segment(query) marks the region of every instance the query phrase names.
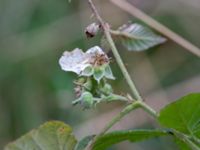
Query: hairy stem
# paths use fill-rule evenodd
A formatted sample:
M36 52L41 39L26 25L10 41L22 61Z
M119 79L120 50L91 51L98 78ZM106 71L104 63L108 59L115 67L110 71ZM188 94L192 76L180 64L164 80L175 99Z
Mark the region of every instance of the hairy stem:
M142 101L136 101L132 103L127 106L117 115L107 124L97 136L95 136L91 143L87 146L86 150L91 150L93 145L97 139L103 135L114 125L118 122L125 116L134 110L138 109L136 108L140 108L144 109L144 110L155 118L159 117L158 116L156 112L150 107Z
M92 8L92 10L97 19L100 23L104 31L104 33L112 51L119 66L127 82L127 83L129 86L135 98L135 99L143 101L142 100L142 99L138 91L135 86L135 85L130 76L120 56L115 45L113 40L111 36L109 27L103 20L100 16L92 1L93 0L88 0L89 3L91 8Z
M140 101L136 101L134 102L131 104L130 104L123 109L120 113L111 120L112 121L108 123L98 135L97 137L99 137L105 133L107 131L115 124L121 120L124 116L128 114L132 111L138 108L142 108L143 109L148 113L155 118L159 117L158 116L155 110L154 110L146 104L144 102Z
M118 115L113 118L111 122L108 123L110 124L107 124L99 134L98 137L102 135L107 131L115 124L119 121L122 119L120 118L122 118L130 112L138 108L140 105L139 101L137 101L133 103L124 108Z
M106 125L102 130L95 138L96 139L103 135L105 132L109 130L112 126L118 122L126 115L132 111L138 108L139 106L140 108L140 102L138 101L136 101L131 104L127 106L116 116L109 122L110 123Z
M109 122L97 136L95 136L93 140L87 145L86 150L91 150L93 145L97 139L101 136L107 131L115 124L121 120L124 116L128 114L132 111L139 107L142 108L151 115L156 118L157 118L157 113L149 106L143 102L143 100L138 91L127 70L120 56L113 40L111 36L109 25L106 23L104 21L99 14L97 10L92 1L93 0L88 0L90 6L95 16L101 25L103 29L105 36L108 42L118 64L129 86L132 92L132 93L137 101L134 102L125 107L120 113Z
M165 26L149 16L134 6L129 3L125 0L110 0L111 2L119 7L123 10L129 13L135 17L141 20L152 28L164 35L184 48L195 55L199 57L200 57L200 49L185 39L179 35L175 33Z

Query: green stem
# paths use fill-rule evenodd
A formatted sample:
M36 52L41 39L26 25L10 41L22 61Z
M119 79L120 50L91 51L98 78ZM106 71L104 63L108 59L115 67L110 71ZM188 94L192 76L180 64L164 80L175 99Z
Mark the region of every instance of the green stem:
M136 101L131 104L127 106L116 116L110 121L112 122L108 122L110 123L106 125L103 129L98 135L97 137L96 135L97 138L101 136L107 131L115 124L120 121L123 117L132 111L138 108L139 106L140 108L140 102L138 101Z
M136 87L129 74L119 54L113 40L111 36L108 28L107 27L104 29L105 35L107 39L110 44L111 49L119 66L126 80L126 81L130 88L132 92L136 99L142 101L142 99Z
M132 111L138 108L141 108L151 115L155 118L159 117L158 116L155 110L154 110L146 104L144 102L140 101L136 101L132 103L127 106L116 116L104 127L100 133L96 136L95 137L92 141L88 146L86 149L89 150L91 150L93 145L99 137L100 137L104 134L114 125L121 120L121 119Z
M99 137L103 135L106 132L115 124L121 120L125 115L129 114L129 113L137 108L141 107L142 108L151 115L156 118L157 118L158 115L157 114L154 110L143 102L143 100L138 91L127 70L120 56L113 40L111 36L110 31L109 25L105 23L98 13L92 1L93 0L88 0L90 6L95 16L100 23L104 31L104 33L112 51L119 66L130 88L132 93L136 99L137 101L134 102L126 107L115 117L111 120L95 138L88 144L86 148L87 150L91 150L93 145Z
M200 150L200 148L194 143L189 139L189 137L182 133L175 130L172 130L173 134L174 132L175 137L184 142L193 150Z
M118 115L113 118L109 124L107 124L99 134L98 137L99 137L105 133L107 131L115 124L119 121L126 115L130 113L132 111L138 108L142 108L144 110L149 114L155 118L159 117L158 116L155 110L154 110L146 104L144 102L138 101L133 102L132 104L130 104L123 109Z
M140 106L140 101L136 101L131 104L127 106L116 116L108 123L110 124L107 124L99 134L95 136L91 143L90 142L86 148L86 150L91 150L93 145L99 137L100 137L106 132L115 124L118 122L126 115L130 112L136 109Z
M139 93L127 70L119 54L117 49L111 36L109 27L103 20L98 13L92 1L93 0L88 0L89 3L91 7L93 12L97 19L100 23L104 31L104 33L108 42L110 45L110 47L118 64L122 72L124 77L125 77L126 81L130 88L132 93L136 99L142 101L142 98Z
M159 116L156 111L146 104L147 103L141 102L140 104L141 108L149 114L153 116L155 118L157 118Z

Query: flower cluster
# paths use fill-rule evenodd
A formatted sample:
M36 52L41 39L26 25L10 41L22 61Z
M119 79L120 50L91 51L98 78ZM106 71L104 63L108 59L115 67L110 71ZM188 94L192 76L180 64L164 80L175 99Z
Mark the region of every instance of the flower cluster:
M110 61L108 57L100 47L96 46L93 47L84 52L80 49L77 48L70 52L66 51L64 52L62 57L60 58L59 63L62 69L62 70L76 73L78 75L78 79L74 82L76 86L75 88L75 92L77 97L77 100L73 101L73 104L77 104L79 103L85 108L90 108L94 106L98 103L104 100L105 101L111 101L118 98L117 95L113 94L113 91L111 86L108 82L107 84L107 79L115 79L112 73L111 69L109 65Z

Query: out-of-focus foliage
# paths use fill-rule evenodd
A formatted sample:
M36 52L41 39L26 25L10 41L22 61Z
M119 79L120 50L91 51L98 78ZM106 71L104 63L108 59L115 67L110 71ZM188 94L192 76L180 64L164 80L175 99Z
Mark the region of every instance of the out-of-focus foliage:
M103 113L115 109L119 104L104 105L104 107L99 106L97 110L83 111L78 107L72 107L71 102L74 99L73 86L74 75L63 72L58 65L58 60L64 50L70 50L78 47L85 49L97 45L100 41L98 37L90 40L84 37L84 29L89 23L93 21L90 17L91 14L85 1L72 0L70 4L65 0L47 0L43 1L39 0L0 0L0 97L0 150L7 143L15 139L31 129L48 120L61 120L66 122L75 127L78 135L83 137L80 127L84 127L84 131L93 131L89 129L85 125L89 118L98 118ZM130 73L134 72L133 75L143 95L149 94L163 88L167 89L173 86L199 76L200 69L200 60L180 47L170 41L165 44L145 52L138 53L134 52L128 52L122 47L118 46L122 57L128 65L127 67ZM195 0L188 1L186 0L157 0L147 1L143 0L139 1L135 0L130 0L134 4L175 31L199 46L199 28L200 22L199 9L199 5L195 5ZM98 0L97 4L102 15L114 28L130 20L135 22L136 20L112 5L106 0ZM112 82L116 91L124 93L127 87L115 63L111 64L117 81ZM161 140L153 141L130 146L132 148L122 146L128 150L133 148L139 149L155 145L152 149L168 149L164 146L162 138ZM156 82L152 76L149 65L143 63L147 58L156 76ZM104 121L102 121L102 125L99 124L102 128ZM132 124L131 120L128 124ZM155 82L160 84L154 84Z
M141 51L146 50L157 45L164 43L166 40L166 39L158 35L157 35L149 29L148 28L136 23L134 24L129 24L127 25L125 24L120 27L117 32L115 31L113 35L116 38L120 39L120 40L125 47L130 51Z
M42 125L37 129L35 129L31 131L25 135L18 139L14 142L11 143L6 146L5 150L16 150L20 149L22 150L33 149L56 150L74 150L76 143L77 142L73 134L72 135L72 131L71 127L61 122L57 121L51 121L53 122L48 122Z

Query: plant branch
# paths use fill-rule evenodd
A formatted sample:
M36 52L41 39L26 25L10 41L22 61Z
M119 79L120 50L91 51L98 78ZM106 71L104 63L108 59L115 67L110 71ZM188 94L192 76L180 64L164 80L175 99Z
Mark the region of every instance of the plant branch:
M144 110L148 113L155 118L159 117L158 116L155 110L154 110L146 104L144 102L140 101L136 101L134 102L131 104L130 104L123 109L117 116L115 116L109 124L103 128L103 130L99 133L97 137L99 137L105 133L107 131L115 124L119 121L126 115L130 113L132 111L138 108L142 108Z
M172 130L172 134L173 133L175 137L184 142L193 150L200 150L200 148L194 143L189 139L191 138L182 133L178 131L174 130Z
M108 42L118 64L133 94L137 101L134 102L125 107L120 113L109 122L97 136L95 136L93 140L87 145L86 150L91 150L93 145L100 136L101 136L107 131L115 124L119 121L126 115L137 108L142 108L151 115L156 118L157 118L157 113L151 108L143 102L143 100L135 86L135 85L130 76L120 56L113 40L111 36L109 25L102 19L92 1L93 0L88 0L90 6L95 16L99 22L104 32L106 38Z
M123 10L129 13L135 17L141 20L152 28L164 35L184 48L195 55L199 57L200 57L200 49L179 35L175 33L165 26L149 16L137 8L126 1L124 0L110 0L111 2L119 7Z
M90 142L86 148L86 150L91 150L93 145L96 141L97 139L103 135L114 125L118 122L125 116L134 110L138 109L136 108L141 108L147 112L148 113L155 118L159 117L158 116L158 115L155 110L154 110L142 101L136 101L131 104L130 104L127 106L117 115L105 126L99 134L95 136L91 143Z
M118 122L126 115L132 111L138 108L139 106L140 108L140 102L138 101L136 101L131 104L125 107L118 115L113 118L111 122L108 122L110 123L106 125L102 130L96 137L96 139L103 135L105 132L109 130L112 126Z
M134 95L135 99L143 101L142 100L142 99L138 91L135 86L135 85L130 76L120 56L115 45L110 33L110 30L108 24L104 22L102 18L100 16L92 1L93 0L88 0L90 7L91 7L94 14L97 19L100 23L104 31L104 33L112 51L119 66L131 90L133 95Z
M141 108L149 114L155 118L157 118L159 115L157 112L145 103L143 102L141 102L140 105Z

